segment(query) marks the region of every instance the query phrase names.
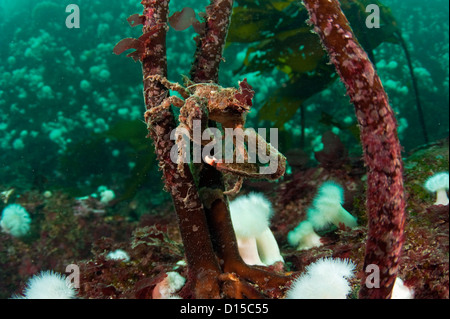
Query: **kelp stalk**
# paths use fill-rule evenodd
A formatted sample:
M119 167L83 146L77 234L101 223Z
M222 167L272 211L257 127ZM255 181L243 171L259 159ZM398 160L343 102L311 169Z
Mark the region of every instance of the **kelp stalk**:
M137 39L127 38L120 41L113 50L118 55L130 49L136 50L126 56L142 62L144 89L144 96L146 107L145 118L150 136L154 140L155 152L162 172L166 190L171 194L175 208L188 266L188 281L180 294L188 298L220 298L224 295L229 298L259 298L263 297L260 291L246 281L256 284L272 296L279 295L288 278L283 276L274 275L269 272L248 266L243 262L239 254L228 207L228 201L223 192L224 188L222 174L211 165L201 164L198 177L200 190L197 189L192 172L189 165L171 160L171 150L176 149L175 142L169 138L177 127L174 116L168 104L168 100L167 75L166 38L169 1L142 0L144 11L143 15L136 14L129 17L128 21L131 26L142 25L143 35ZM191 74L197 83L218 82L218 72L233 6L233 0L212 0L206 11L206 26L200 37L197 37L197 51ZM240 85L239 98L246 102L253 97L253 91L247 91L251 88L244 80Z
M211 0L210 4L206 9L206 22L204 34L196 38L197 44L197 49L195 55L195 59L191 69L191 80L197 83L206 82L211 82L218 83L219 71L219 67L220 63L223 59L223 51L230 22L234 0Z
M367 191L368 235L364 265L364 270L369 265L376 265L379 269L379 288L369 288L366 284L367 276L373 273L365 273L359 294L359 298L390 298L397 274L400 255L404 238L405 210L405 204L402 173L403 167L401 156L401 148L397 134L397 125L393 111L389 104L387 95L377 74L366 53L358 42L337 0L303 0L314 28L344 84L354 106L359 124L365 162L368 169Z
M153 139L158 160L163 173L166 190L171 194L177 215L180 231L185 249L189 273L189 284L194 292L194 298L220 298L220 290L217 278L221 272L215 256L211 242L205 215L192 174L187 164L184 164L184 176L179 173L177 164L170 159L170 151L174 145L174 141L170 139L170 134L177 127L174 116L170 109L163 109L159 107L162 101L168 94L167 89L161 85L158 81L144 80L144 96L147 109L146 116L146 122L148 126L149 136ZM151 0L144 0L140 3L144 6L143 33L152 32L155 26L160 26L158 32L152 34L146 42L142 62L143 78L147 79L152 75L167 76L166 44L166 33L169 1Z
M196 83L204 83L209 82L218 83L219 75L219 69L231 16L233 4L234 0L212 0L210 5L206 9L206 23L204 33L196 38L197 46L194 62L191 69L191 79ZM223 193L225 189L222 173L216 170L213 166L202 163L198 168L200 193L205 209L216 249L219 250L219 258L223 258L223 250L229 249L237 251L237 244L232 225L228 207L228 199ZM224 232L224 228L228 238L227 243L223 243L217 237L214 241L214 236L217 236L217 231ZM209 126L216 126L215 122L209 121ZM213 212L213 203L217 210ZM219 227L213 226L220 223Z
M258 285L263 290L268 290L274 295L280 292L279 288L283 286L288 282L289 278L246 265L240 256L228 206L228 199L223 193L225 189L222 173L211 166L206 164L201 164L199 168L199 185L200 193L204 206L215 250L225 273L235 273L240 277ZM211 4L206 9L206 22L204 34L196 39L197 43L197 48L193 65L191 69L191 79L197 83L213 82L218 83L220 63L223 59L223 51L230 22L233 4L233 0L211 0ZM243 291L246 298L262 297L247 287L245 282L236 278L232 288L227 293L228 297L241 298ZM216 126L210 120L209 126Z

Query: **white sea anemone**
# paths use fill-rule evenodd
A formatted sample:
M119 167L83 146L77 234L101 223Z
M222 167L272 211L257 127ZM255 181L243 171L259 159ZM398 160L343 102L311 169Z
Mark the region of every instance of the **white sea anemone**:
M414 290L405 286L403 280L398 277L397 277L393 286L391 299L414 299Z
M233 225L236 235L240 237L255 237L266 229L273 214L271 203L261 194L257 193L251 193L246 196L240 196L230 203L230 212L232 217Z
M182 288L186 282L186 279L177 272L167 272L167 276L160 282L156 285L153 291L152 296L153 299L181 299L174 294Z
M344 192L342 187L338 184L334 182L329 181L322 184L315 197L312 204L308 209L307 214L307 219L299 223L297 227L288 233L288 241L291 246L297 247L297 250L302 250L320 246L322 245L319 235L314 231L322 229L331 224L335 224L338 228L342 224L350 228L357 226L357 219L342 207L342 204L344 200Z
M237 240L239 251L242 258L248 265L271 265L279 261L284 262L277 243L269 227L271 218L273 214L272 205L262 194L254 193L248 195L239 197L230 203L230 213Z
M30 228L31 219L28 213L25 208L18 204L10 204L3 209L0 225L3 231L10 234L15 237L19 237L23 236L27 234Z
M344 224L347 227L352 228L357 226L356 218L346 211L342 206L344 199L343 195L344 191L340 185L334 182L329 181L322 184L312 204L307 213L307 218L313 225L315 229L322 229L331 223L339 227L340 224Z
M71 284L67 282L65 276L55 272L51 271L44 271L34 276L28 280L27 285L24 292L24 299L72 299L76 297L76 291Z
M100 201L101 203L106 205L110 202L115 199L115 195L114 191L109 189L105 186L99 186L97 190L97 191L100 195Z
M297 247L297 250L303 250L321 246L322 244L320 240L321 237L315 232L313 226L311 222L306 220L300 223L297 227L288 233L287 239L289 244L294 247Z
M112 251L107 254L106 258L110 260L122 260L126 262L127 262L131 259L130 258L127 252L121 249L117 249L117 250Z
M449 199L447 195L447 191L449 190L449 172L442 172L434 175L428 178L423 186L430 192L436 193L436 200L434 205L449 205Z
M292 284L286 295L286 299L346 299L351 290L348 280L353 277L355 265L347 259L338 259L327 258L323 259L320 259L306 267L306 272L296 279Z

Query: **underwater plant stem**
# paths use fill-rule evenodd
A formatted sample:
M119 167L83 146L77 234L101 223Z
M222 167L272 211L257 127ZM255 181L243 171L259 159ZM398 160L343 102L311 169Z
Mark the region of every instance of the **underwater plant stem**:
M220 63L222 59L223 50L226 40L227 31L230 23L233 4L233 0L211 0L210 4L206 9L207 16L204 34L196 38L197 46L194 61L190 72L191 80L197 83L202 83L209 82L218 83ZM225 189L222 173L216 170L213 166L202 163L198 170L200 194L205 210L213 242L215 248L222 247L218 252L219 258L223 258L223 249L230 249L235 252L234 257L240 258L238 251L236 239L227 203L228 199L223 193ZM229 233L224 243L223 236L217 236L221 233ZM216 126L215 122L209 120L209 126ZM222 204L212 207L212 202L219 202Z
M198 168L200 194L205 210L214 247L223 270L225 273L235 273L241 278L257 284L259 288L268 291L274 295L280 292L280 288L286 285L290 278L285 276L277 275L259 268L248 266L242 259L239 253L236 237L232 223L228 205L228 199L223 193L225 189L222 173L209 165L201 164ZM205 32L203 36L197 38L197 50L195 56L195 60L191 69L191 79L197 83L212 82L217 84L219 76L219 66L222 59L222 55L226 40L227 31L230 23L233 4L233 0L211 0L211 4L206 9L207 16ZM236 280L233 285L234 296L228 292L228 297L241 298L243 293L246 298L262 297L257 293L250 290L246 283ZM210 121L209 126L215 126L214 122Z
M218 83L219 77L219 67L220 63L223 59L223 50L225 46L228 29L230 24L231 16L234 0L211 0L210 5L206 7L206 14L207 16L204 34L196 38L197 44L197 49L195 55L195 59L190 72L191 80L196 83L209 82Z
M215 215L209 214L209 224L211 228L211 233L214 234L215 246L217 253L221 261L222 266L224 273L236 273L238 276L258 285L261 290L271 290L274 294L279 293L279 288L285 286L292 278L286 276L280 275L255 267L247 265L242 259L239 253L235 234L233 229L228 206L224 201L218 200L211 203L210 210Z
M366 53L358 42L337 0L303 0L314 28L344 84L354 106L360 129L360 133L365 162L368 169L367 207L368 217L368 236L365 255L364 270L370 265L376 265L379 269L379 288L370 288L366 281L371 273L364 273L359 294L359 298L390 298L397 274L404 236L405 214L405 203L402 174L403 168L400 145L397 134L397 125L393 111L389 104L387 95L377 74Z
M148 127L149 135L154 141L156 155L162 172L166 190L171 194L177 215L179 227L182 238L187 260L189 275L188 285L192 286L195 298L220 298L220 292L218 277L221 271L216 259L212 245L204 210L192 175L188 165L184 164L184 174L180 174L177 163L171 161L170 152L175 143L170 138L170 134L177 127L174 116L170 109L164 109L159 107L162 101L167 95L167 89L158 82L144 80L144 97L147 110L146 120ZM158 32L151 36L150 41L146 42L145 52L142 62L143 78L147 79L151 75L167 76L166 39L166 28L162 27ZM143 26L143 34L147 32L154 26L160 24L167 26L169 1L151 0L143 0L145 22Z

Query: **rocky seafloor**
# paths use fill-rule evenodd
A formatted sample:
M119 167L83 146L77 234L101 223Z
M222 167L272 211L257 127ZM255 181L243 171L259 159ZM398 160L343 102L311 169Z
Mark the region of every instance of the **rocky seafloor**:
M113 200L106 205L95 198L75 198L64 192L55 190L45 193L35 190L13 192L0 204L0 208L14 202L23 206L29 213L32 220L30 231L26 237L16 238L5 232L0 232L0 298L9 298L22 292L29 278L40 271L49 270L65 273L67 265L74 264L80 268L80 287L77 291L79 298L151 298L153 288L169 272L174 271L186 277L183 248L172 204L165 203L142 214L136 213L145 209L145 202L139 202L139 195L130 201ZM239 195L252 191L261 192L271 201L275 212L271 222L271 228L279 245L285 262L283 273L301 273L307 265L322 257L347 258L356 263L356 275L351 281L352 291L348 298L356 298L362 275L367 230L365 208L365 170L362 160L345 157L342 150L334 148L316 154L319 164L309 165L305 162L291 160L292 172L277 183L247 181ZM407 287L414 289L414 297L420 299L434 299L449 298L449 206L433 205L435 195L426 191L423 186L425 179L438 172L449 170L449 147L447 139L417 149L404 157L404 177L407 206L407 219L403 252L400 263L399 274ZM345 193L344 208L358 218L358 226L352 229L330 228L319 233L323 246L298 251L287 243L287 233L306 217L306 212L320 184L331 179L343 186ZM118 249L126 251L129 257L128 261L107 258L109 253ZM3 195L10 188L0 185Z

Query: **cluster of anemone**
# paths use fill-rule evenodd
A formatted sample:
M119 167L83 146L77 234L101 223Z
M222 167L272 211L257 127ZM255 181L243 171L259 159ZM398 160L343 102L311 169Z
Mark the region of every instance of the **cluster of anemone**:
M357 219L342 207L344 200L344 192L341 186L334 182L329 181L322 184L317 194L307 212L307 219L299 223L297 227L288 233L288 241L290 245L295 247L299 250L309 249L309 248L321 246L320 236L316 232L316 230L322 230L332 224L338 227L344 226L350 228L357 227Z
M272 265L278 262L284 262L279 249L278 244L270 228L270 220L273 215L273 211L271 203L262 194L254 193L248 195L239 197L230 203L230 213L237 240L239 252L244 262L250 265Z

